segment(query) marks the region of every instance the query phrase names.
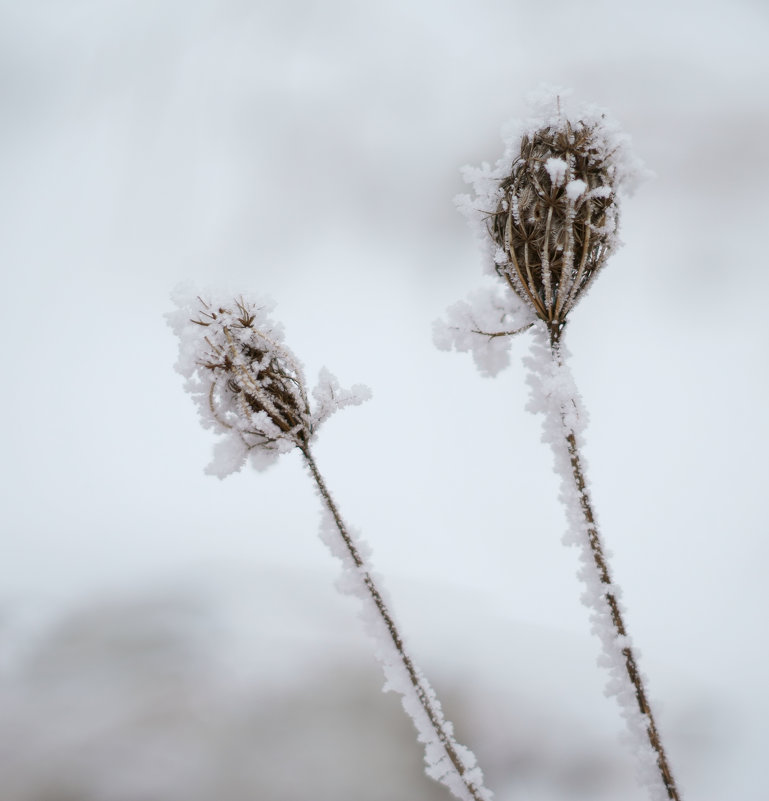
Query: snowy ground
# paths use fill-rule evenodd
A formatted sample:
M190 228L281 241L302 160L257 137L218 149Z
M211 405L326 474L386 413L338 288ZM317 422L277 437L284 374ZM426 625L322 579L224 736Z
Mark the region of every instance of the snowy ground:
M347 385L365 381L375 398L330 420L318 441L317 458L348 519L365 533L416 653L501 799L633 798L632 765L617 739L618 717L603 692L572 552L559 543L565 526L539 421L525 412L525 338L515 344L511 369L492 381L478 377L469 358L434 350L430 323L480 282L480 255L451 198L464 189L458 168L499 157L501 124L524 109L523 96L542 81L572 86L577 96L611 108L656 176L624 207L623 247L574 313L568 336L573 372L592 419L586 435L594 499L673 765L687 798L764 800L769 794L763 759L769 743L766 486L768 321L761 302L769 289L763 246L769 167L763 144L769 131L769 13L760 2L369 2L288 3L0 0L0 250L5 323L0 598L4 631L0 768L9 801L100 799L384 798L444 797L419 775L419 752L393 697L378 695L380 682L353 609L331 589L337 569L318 539L317 501L295 453L265 474L243 473L221 482L202 475L212 445L172 369L176 346L162 318L171 288L183 278L270 294L311 380L325 364Z

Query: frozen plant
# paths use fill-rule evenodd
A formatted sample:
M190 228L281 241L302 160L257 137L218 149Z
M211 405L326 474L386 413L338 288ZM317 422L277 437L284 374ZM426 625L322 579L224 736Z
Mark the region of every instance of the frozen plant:
M640 761L639 776L656 801L680 798L658 731L625 622L619 587L613 582L591 502L581 449L587 417L566 362L563 334L570 313L618 245L620 193L631 191L645 171L630 150L628 139L605 111L591 106L567 111L565 93L555 90L534 98L535 116L516 125L507 136L505 154L496 164L466 171L466 179L473 184L475 195L460 197L460 205L474 225L486 255L488 272L497 279L495 287L449 309L447 321L435 324L435 343L441 348L471 351L482 374L493 375L508 364L510 337L530 328L533 332L531 355L526 359L532 396L527 409L544 414L543 439L552 446L568 520L567 544L579 545L581 562L579 574L587 589L583 599L591 610L591 623L603 646L602 662L611 673L607 692L617 697Z
M311 452L311 445L321 424L335 411L347 405L359 404L370 396L367 388L359 385L345 391L324 368L310 404L301 364L283 342L282 328L270 319L271 304L243 297L198 296L181 288L175 295L177 310L167 316L181 343L176 368L186 379L185 387L195 399L203 426L214 430L221 438L207 472L222 478L242 468L248 459L258 470L268 466L282 453L299 449L325 508L320 535L332 553L342 561L343 573L338 585L342 592L359 597L363 603L362 619L376 643L376 652L386 678L385 688L398 692L425 748L426 773L444 784L462 801L490 801L492 795L483 785L483 777L473 754L454 740L452 724L445 719L435 693L410 656L378 579L369 567L367 546L344 521Z

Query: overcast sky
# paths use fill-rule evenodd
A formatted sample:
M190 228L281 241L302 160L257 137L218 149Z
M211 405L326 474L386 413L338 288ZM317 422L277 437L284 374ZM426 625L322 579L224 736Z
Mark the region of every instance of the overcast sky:
M577 98L611 108L655 176L624 204L621 249L574 312L567 336L575 376L590 414L586 451L595 504L654 697L674 716L678 689L689 686L734 712L736 742L723 768L731 784L684 775L683 785L758 801L769 794L769 781L755 767L769 745L767 671L769 425L766 408L769 281L764 246L769 199L769 11L761 2L556 2L246 2L242 0L75 0L63 2L1 0L0 16L0 257L2 261L4 412L0 597L6 620L16 626L90 599L188 582L248 583L256 575L310 573L331 583L337 568L317 538L318 503L296 453L262 475L248 471L222 481L202 475L212 444L173 370L176 344L163 319L173 286L183 279L270 295L312 383L324 364L345 384L367 383L374 399L334 417L320 433L315 454L345 514L373 547L376 568L388 579L400 617L416 631L448 631L442 599L454 610L447 642L470 635L484 614L589 639L587 612L579 603L576 554L559 542L565 525L540 420L525 412L525 336L514 344L512 366L496 380L480 378L468 356L437 352L431 342L431 322L484 280L472 234L454 207L462 166L500 157L502 124L525 111L524 96L544 81L573 88ZM467 674L506 671L491 643L484 653L453 655ZM507 642L503 659L525 658Z

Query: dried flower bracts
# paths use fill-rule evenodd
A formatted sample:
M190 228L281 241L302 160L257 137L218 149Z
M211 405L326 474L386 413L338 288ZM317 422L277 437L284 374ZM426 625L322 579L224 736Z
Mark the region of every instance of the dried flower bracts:
M458 206L470 220L485 256L486 272L496 278L494 287L474 294L469 303L458 303L449 310L447 323L437 322L434 339L439 348L471 351L481 372L490 376L507 366L511 336L529 328L538 318L558 338L569 314L619 244L620 196L631 193L648 172L632 152L628 138L605 110L592 106L571 108L564 90L546 90L541 96L531 98L532 116L509 126L503 155L493 167L465 168L463 177L473 186L474 194L457 197Z
M301 369L290 351L255 325L257 308L249 307L243 298L235 299L230 307L213 307L201 298L201 309L192 322L208 329L204 338L208 348L199 365L210 373L209 407L216 420L225 428L238 430L248 447L274 448L279 440L284 440L298 447L306 446L312 436L313 424Z
M180 354L176 369L188 378L186 387L195 398L203 424L216 430L222 437L208 472L222 477L241 468L248 456L256 468L265 468L280 454L296 447L305 451L321 423L340 407L361 402L369 397L368 388L359 385L344 391L325 368L313 393L314 405L310 404L301 363L283 343L282 327L269 318L272 304L243 297L215 298L211 294L197 295L183 289L174 295L179 310L169 315L169 320L180 339Z
M614 244L618 223L613 153L602 135L599 124L564 119L522 135L519 155L514 159L510 173L499 184L499 200L489 220L489 233L499 249L495 261L496 271L540 319L561 323L607 258Z

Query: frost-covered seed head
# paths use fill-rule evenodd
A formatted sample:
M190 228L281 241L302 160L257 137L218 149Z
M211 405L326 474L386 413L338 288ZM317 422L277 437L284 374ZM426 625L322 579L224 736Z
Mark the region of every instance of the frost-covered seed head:
M312 421L301 369L290 351L255 326L256 309L241 298L233 301L231 305L213 307L202 298L198 316L191 321L208 329L204 340L206 347L198 364L210 373L209 407L214 417L224 428L236 428L248 447L270 448L283 440L301 448L307 445L313 433Z
M614 245L618 222L614 166L599 124L595 122L571 121L562 118L521 137L519 155L513 160L511 172L499 183L498 203L489 220L489 232L498 249L496 270L538 317L552 324L560 325L599 269L603 266Z
M318 381L312 392L313 403L311 408L300 362L284 344L282 326L269 317L274 304L263 298L238 296L213 290L200 294L190 285L181 285L171 294L176 308L165 316L178 338L179 352L175 369L185 377L185 389L193 396L203 427L212 429L221 437L214 448L214 458L205 471L221 478L241 469L247 460L259 471L268 467L282 454L298 448L307 455L310 443L325 420L341 408L359 404L371 396L368 388L359 384L345 390L325 367L320 370Z
M607 111L596 106L571 103L569 91L556 87L543 87L529 97L529 116L509 123L503 131L504 153L495 163L463 168L464 179L472 185L473 193L458 196L455 201L472 226L484 256L485 273L494 277L494 286L449 309L447 322L437 321L433 332L438 348L471 351L482 374L493 375L509 363L510 338L533 327L548 329L552 343L558 342L569 313L583 295L610 254L618 248L619 204L622 196L629 196L649 173L633 151L630 139Z

